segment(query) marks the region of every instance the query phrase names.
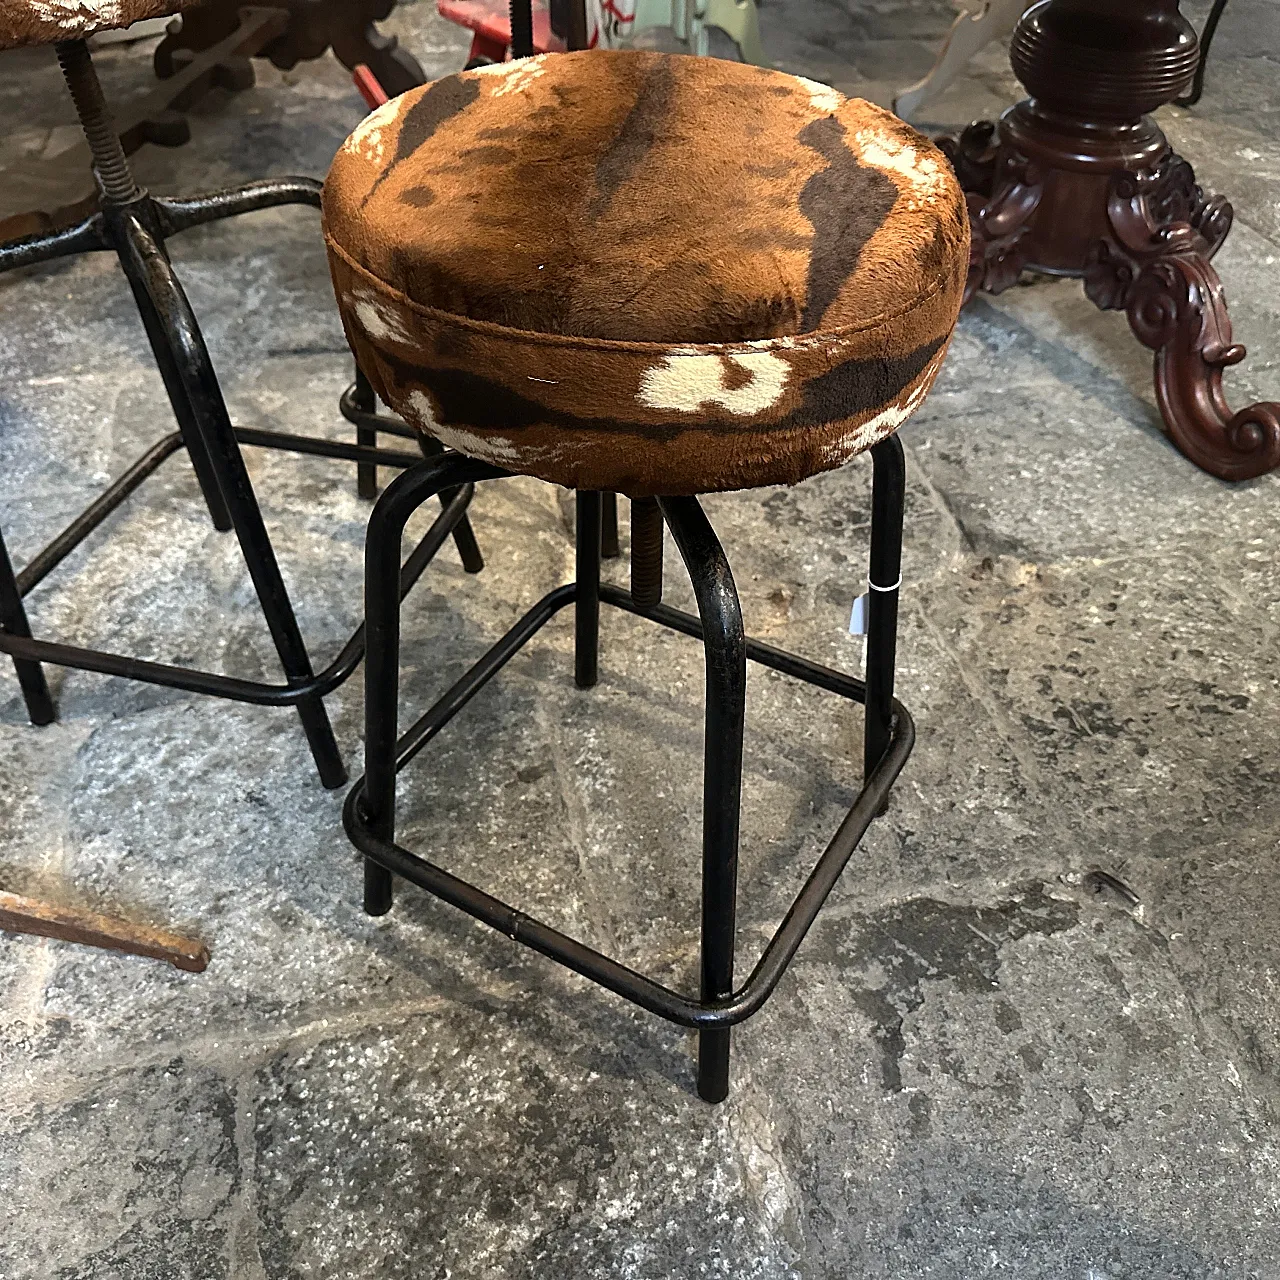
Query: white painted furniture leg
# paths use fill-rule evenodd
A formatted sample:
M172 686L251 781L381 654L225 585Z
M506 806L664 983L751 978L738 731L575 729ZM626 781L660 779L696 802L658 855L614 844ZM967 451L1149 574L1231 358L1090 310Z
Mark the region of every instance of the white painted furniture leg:
M897 96L894 103L894 110L901 119L910 120L924 105L938 97L960 74L971 59L988 44L1012 31L1022 14L1035 0L959 0L963 10L953 26L934 66L926 77Z
M754 0L704 0L704 12L700 15L704 27L717 27L725 32L738 46L743 61L759 66L767 66L759 29L758 12Z
M705 57L709 52L708 27L719 27L737 44L744 62L768 66L762 45L755 0L630 0L617 0L604 11L607 19L617 12L627 13L626 23L614 20L612 28L605 27L609 38L601 43L625 43L628 36L646 28L667 27L694 53Z

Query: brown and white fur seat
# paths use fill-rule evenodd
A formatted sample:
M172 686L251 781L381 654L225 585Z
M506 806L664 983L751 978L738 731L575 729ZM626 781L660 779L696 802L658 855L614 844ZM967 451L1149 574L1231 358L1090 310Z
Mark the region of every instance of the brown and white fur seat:
M83 39L102 30L126 28L139 21L172 15L193 7L202 0L0 0L0 49L52 44Z
M465 453L575 488L614 490L630 495L683 494L785 483L838 466L890 433L922 402L941 364L964 288L968 234L964 197L942 153L891 114L815 83L749 65L652 53L611 51L537 57L461 73L405 94L369 116L338 154L324 188L324 223L337 294L350 342L372 383L406 419Z
M383 397L420 430L458 450L395 479L373 512L366 551L366 776L347 801L346 830L365 857L365 910L387 912L395 873L649 1010L700 1032L698 1092L711 1102L727 1094L730 1030L767 1000L912 749L911 719L892 694L905 473L896 429L922 403L940 367L960 308L969 252L965 200L941 153L891 115L824 86L754 66L645 52L591 52L528 58L452 76L402 96L368 118L340 151L324 187L324 227L342 320L361 367ZM706 651L701 985L696 999L664 986L512 908L396 843L396 775L561 607L575 606L575 675L580 688L596 683L599 605L603 601L702 640ZM400 536L413 509L433 493L518 472L578 489L577 580L548 594L402 737L397 731ZM875 462L866 683L746 638L729 565L695 494L800 481L869 449ZM733 942L747 658L866 705L864 788L750 977L734 988ZM632 591L600 583L601 490L632 495ZM680 548L699 605L697 618L661 603L662 526Z

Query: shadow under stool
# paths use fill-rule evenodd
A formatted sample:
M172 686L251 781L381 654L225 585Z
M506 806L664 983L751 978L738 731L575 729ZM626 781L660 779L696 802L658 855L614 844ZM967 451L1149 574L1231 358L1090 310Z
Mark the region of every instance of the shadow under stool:
M713 1103L728 1096L731 1028L756 1014L772 994L908 758L915 734L909 713L893 696L905 481L903 451L894 432L928 395L956 322L968 263L964 198L941 152L886 112L808 81L742 64L653 53L596 51L524 59L449 76L375 110L338 153L324 189L324 223L338 304L358 363L379 395L411 424L452 450L396 476L376 504L366 540L366 772L347 797L345 828L365 860L364 909L386 914L398 876L647 1010L699 1033L698 1094ZM702 641L706 675L699 990L695 997L662 984L507 904L397 840L397 777L539 630L572 605L577 686L596 685L602 604ZM435 495L518 473L576 490L576 577L546 594L407 730L399 731L400 625L398 569L402 534L412 512ZM697 495L797 482L870 451L873 483L865 681L747 637L730 564ZM863 785L746 982L734 981L735 923L747 663L756 663L865 706ZM631 590L600 583L602 495L610 491L632 498ZM694 588L696 616L663 603L663 529L669 529ZM687 141L716 136L714 149Z
M128 280L179 428L158 441L60 534L16 573L0 538L0 651L12 656L30 719L35 724L50 724L56 713L41 663L82 669L247 703L296 707L323 785L336 789L347 777L323 700L358 667L365 643L362 626L326 668L314 670L244 463L241 444L356 462L362 495L371 496L376 465L404 468L443 448L376 412L371 391L361 377L343 399L344 413L358 421L356 444L233 426L199 325L164 247L169 236L209 222L285 204L320 205L321 183L307 178L272 179L204 195L179 198L152 196L135 182L98 80L86 40L94 32L190 8L180 0L81 0L74 13L34 0L0 0L0 48L52 43L93 158L99 193L98 210L72 227L0 244L0 272L90 251L114 251ZM33 638L23 599L174 453L186 448L213 525L222 532L234 529L284 672L284 683L253 681ZM399 590L407 592L451 533L467 570L476 573L484 565L465 513L472 491L466 487L442 491L443 512L404 564ZM376 429L409 434L420 442L415 452L376 447Z

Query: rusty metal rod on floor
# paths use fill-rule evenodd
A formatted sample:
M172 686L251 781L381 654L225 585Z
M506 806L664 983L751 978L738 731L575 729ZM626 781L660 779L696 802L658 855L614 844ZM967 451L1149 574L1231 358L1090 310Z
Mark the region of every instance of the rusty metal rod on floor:
M162 960L184 971L202 972L209 963L209 950L201 942L142 924L106 916L79 908L63 906L0 891L0 931L40 936Z

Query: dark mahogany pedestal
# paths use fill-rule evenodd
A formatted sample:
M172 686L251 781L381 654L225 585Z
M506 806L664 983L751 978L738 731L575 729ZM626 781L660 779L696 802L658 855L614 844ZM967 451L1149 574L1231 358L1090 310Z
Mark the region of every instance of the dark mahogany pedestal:
M973 240L968 291L1000 292L1015 283L1025 270L1083 278L1086 295L1101 308L1125 310L1136 338L1155 353L1156 394L1170 439L1195 464L1226 481L1252 478L1280 466L1280 404L1263 401L1233 414L1222 392L1222 370L1242 360L1246 350L1234 342L1222 286L1210 261L1230 230L1233 209L1224 197L1206 195L1148 113L1188 90L1196 71L1199 49L1194 31L1179 12L1176 0L1043 0L1026 12L1012 38L1012 68L1032 96L1006 111L998 123L971 124L957 140L941 139L968 195Z

